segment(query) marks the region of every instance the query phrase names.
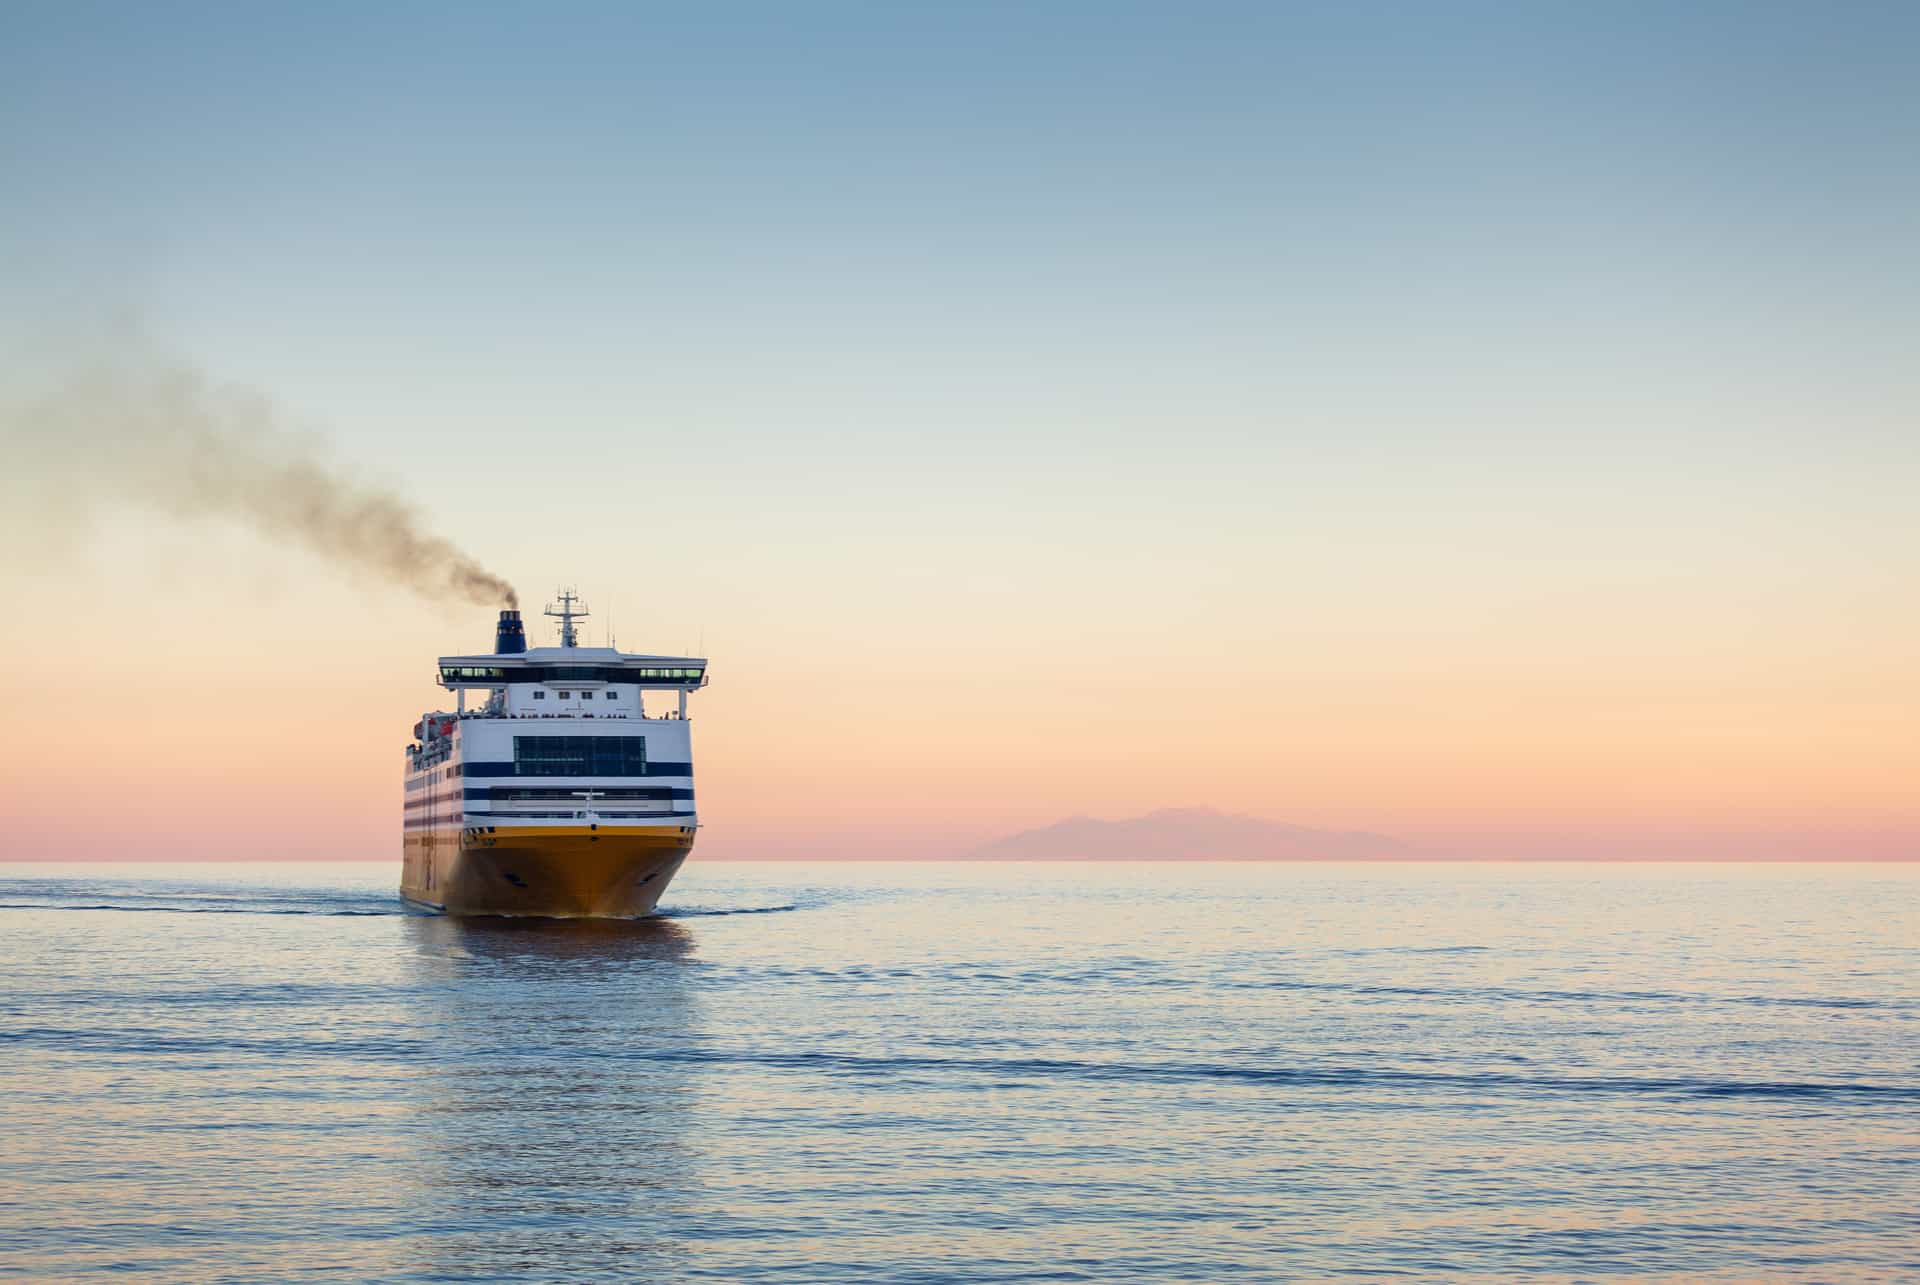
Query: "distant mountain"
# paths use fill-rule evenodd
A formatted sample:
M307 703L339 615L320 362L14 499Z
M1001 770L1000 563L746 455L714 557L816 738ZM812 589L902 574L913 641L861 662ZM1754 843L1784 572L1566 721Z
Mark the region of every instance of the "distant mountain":
M1389 837L1362 832L1321 830L1205 808L1162 809L1136 818L1109 821L1077 816L1049 826L1021 832L987 843L963 855L983 860L1351 860L1418 859L1435 855Z

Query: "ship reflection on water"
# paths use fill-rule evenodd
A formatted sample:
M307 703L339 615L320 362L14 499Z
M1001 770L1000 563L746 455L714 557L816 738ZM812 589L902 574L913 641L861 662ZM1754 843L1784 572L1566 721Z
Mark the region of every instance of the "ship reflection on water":
M698 1042L699 1021L687 974L696 965L693 934L681 924L659 919L634 922L429 918L410 921L419 981L417 1017L424 1061L411 1122L418 1149L407 1171L417 1188L408 1200L433 1230L423 1241L431 1260L410 1265L429 1278L542 1278L603 1272L634 1278L674 1274L684 1250L684 1218L697 1167L688 1139L694 1065L667 1055Z

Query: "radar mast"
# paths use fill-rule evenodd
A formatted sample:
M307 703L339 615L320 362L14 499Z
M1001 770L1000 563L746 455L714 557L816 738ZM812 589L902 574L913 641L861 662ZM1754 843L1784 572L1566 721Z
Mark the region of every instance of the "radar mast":
M561 647L570 649L578 646L577 635L574 620L587 618L591 614L571 586L556 593L558 603L547 605L543 614L560 619Z

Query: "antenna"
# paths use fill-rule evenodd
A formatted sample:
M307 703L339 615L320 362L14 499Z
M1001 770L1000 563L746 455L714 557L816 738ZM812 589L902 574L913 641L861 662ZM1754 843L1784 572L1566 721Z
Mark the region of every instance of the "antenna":
M543 614L560 619L561 647L570 649L578 646L577 633L574 623L576 619L586 618L590 613L573 588L567 587L556 592L557 604L548 604ZM575 603L579 603L579 609L575 609Z

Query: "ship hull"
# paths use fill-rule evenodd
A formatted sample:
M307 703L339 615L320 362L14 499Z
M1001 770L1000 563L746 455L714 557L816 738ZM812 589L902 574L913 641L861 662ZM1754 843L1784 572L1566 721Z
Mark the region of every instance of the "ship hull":
M464 829L452 843L418 837L424 851L410 853L406 866L410 877L401 890L404 899L418 909L448 915L618 919L648 916L692 849L693 827L596 825Z

